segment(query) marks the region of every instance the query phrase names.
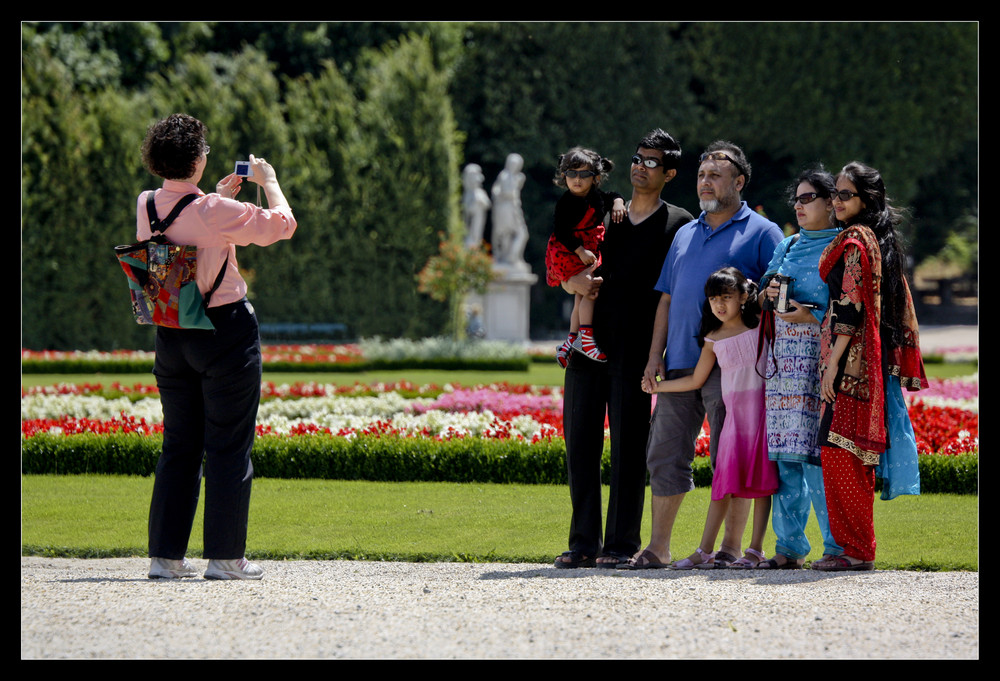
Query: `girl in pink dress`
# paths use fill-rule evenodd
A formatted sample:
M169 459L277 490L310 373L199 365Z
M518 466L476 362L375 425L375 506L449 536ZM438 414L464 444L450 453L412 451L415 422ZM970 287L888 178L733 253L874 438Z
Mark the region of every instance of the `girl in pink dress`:
M653 392L675 392L695 390L702 387L716 362L720 365L723 396L726 412L713 475L711 501L700 545L692 555L670 565L676 569L727 567L713 562L714 547L732 497L755 498L752 537L745 557L733 562L731 567L755 567L764 557L762 546L771 506L771 495L777 490L779 482L775 463L768 460L763 370L758 371L758 320L757 287L736 268L726 267L713 273L705 284L706 299L700 333L702 353L693 374L681 378L656 382Z

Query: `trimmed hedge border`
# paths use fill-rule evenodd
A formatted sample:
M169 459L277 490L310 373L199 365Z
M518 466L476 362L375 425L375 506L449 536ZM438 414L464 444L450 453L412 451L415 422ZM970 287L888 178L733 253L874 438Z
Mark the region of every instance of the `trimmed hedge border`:
M269 361L264 363L264 370L275 372L332 372L357 373L378 370L450 370L527 372L532 360L527 356L515 358L483 358L479 359L461 358L412 358L363 360L355 362L315 362ZM150 373L153 369L153 361L121 359L104 360L84 359L52 359L40 360L22 359L21 368L23 374L122 373Z
M252 458L255 476L260 478L507 483L534 484L566 484L565 442L560 438L533 444L521 441L466 438L441 441L419 438L360 436L352 438L311 435L284 436L266 435L256 437ZM161 435L115 434L54 435L45 433L22 439L22 474L108 474L150 476L154 473L162 442ZM978 495L978 452L955 456L921 455L919 459L922 492ZM697 487L711 486L712 472L707 457L698 457L693 461L694 482ZM602 460L603 483L610 483L610 449L606 442Z

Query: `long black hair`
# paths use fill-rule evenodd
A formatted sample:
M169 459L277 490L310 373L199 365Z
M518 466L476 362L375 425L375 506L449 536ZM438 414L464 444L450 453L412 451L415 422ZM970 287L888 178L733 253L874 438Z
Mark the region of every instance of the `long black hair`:
M705 336L720 328L723 324L712 311L708 298L728 293L738 295L747 294L747 299L742 308L741 313L742 322L749 328L756 328L759 322L760 308L758 298L758 288L756 283L748 279L737 267L724 267L712 273L705 284L705 292L706 298L703 304L703 311L701 325L698 336L699 347L703 345Z
M896 228L902 221L903 213L893 206L886 192L883 179L877 170L858 161L854 161L844 166L839 175L853 183L864 206L861 212L850 221L854 224L860 223L870 228L877 239L881 255L881 299L880 322L881 335L890 342L890 347L901 347L904 339L903 317L905 309L905 293L903 282L906 272L905 259L900 237ZM847 226L838 222L837 226L842 228Z

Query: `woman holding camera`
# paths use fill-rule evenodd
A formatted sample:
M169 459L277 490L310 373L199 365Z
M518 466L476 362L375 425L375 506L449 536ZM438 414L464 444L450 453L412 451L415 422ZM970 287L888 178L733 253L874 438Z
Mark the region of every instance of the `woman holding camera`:
M820 406L820 324L828 304L828 287L818 273L819 257L840 231L831 224L832 202L835 184L831 174L819 167L802 173L791 189L790 203L794 210L800 231L782 241L777 247L765 274L765 292L773 305L782 305L774 311L774 340L765 389L765 399L769 458L777 463L780 487L773 498L772 527L777 537L775 557L757 564L759 568L793 569L802 567L811 547L804 532L812 505L824 540L824 557L836 556L843 552L832 537L828 521L818 438ZM786 277L787 297L779 297L781 277Z
M904 257L896 230L901 215L889 202L881 175L873 168L855 161L844 167L837 178L833 204L836 222L843 229L825 250L819 262L819 272L830 288L830 305L822 329L821 390L823 405L820 430L821 458L832 535L843 548L843 554L812 563L816 570L873 570L876 544L873 521L875 477L883 478L882 499L890 499L900 494L919 494L919 471L915 438L901 389L917 390L928 385L920 353L917 322L908 285L904 275Z
M206 579L261 579L262 569L245 558L248 515L253 469L250 460L254 437L262 371L259 329L254 310L246 297L247 285L239 273L235 247L252 244L265 246L291 237L298 225L269 163L251 156L252 180L265 191L269 209L234 200L243 180L232 173L218 182L215 193L205 194L198 189L209 151L203 123L186 114L175 114L150 126L142 147L143 165L163 180L163 186L153 194L156 214L162 220L185 195L196 194L165 232L172 243L197 246L197 284L203 295L212 291L218 276L222 281L210 296L206 312L215 330L156 328L154 371L163 409L163 445L156 472L149 517L150 578L193 577L197 572L185 555L199 497L203 458L205 465L204 558L209 558ZM146 192L141 193L137 207L137 239L151 238Z

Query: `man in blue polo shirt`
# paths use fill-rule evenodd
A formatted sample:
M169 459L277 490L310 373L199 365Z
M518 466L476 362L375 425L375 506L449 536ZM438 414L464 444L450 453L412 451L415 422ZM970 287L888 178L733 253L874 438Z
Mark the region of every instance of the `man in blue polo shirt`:
M750 280L759 281L783 235L781 228L749 208L740 195L750 178L751 168L741 148L727 141L716 141L701 155L697 183L701 216L678 229L665 260L656 289L661 292L647 364L642 380L651 384L659 377L669 379L693 373L701 352L697 340L705 297L704 286L709 274L727 265L739 268ZM715 461L718 439L725 417L719 369L716 365L702 389L681 393L658 393L647 449L647 463L652 489L652 535L648 546L630 561L631 568L664 567L671 563L670 536L676 515L686 493L694 488L691 465L695 451L695 443L706 414L709 418L711 459ZM724 537L719 552L719 565L740 555L742 535L749 514L750 500L732 499Z

